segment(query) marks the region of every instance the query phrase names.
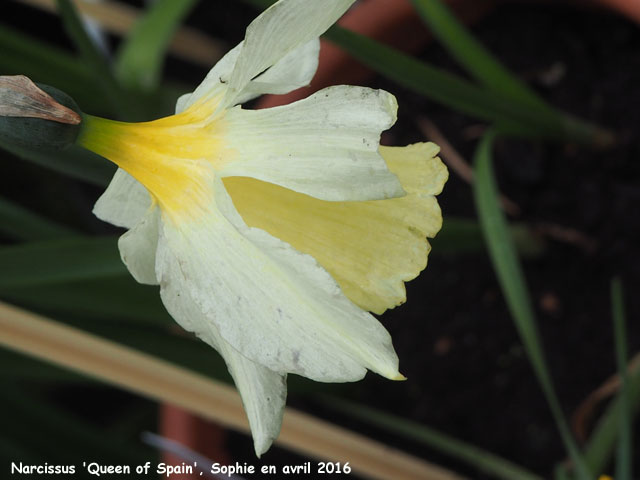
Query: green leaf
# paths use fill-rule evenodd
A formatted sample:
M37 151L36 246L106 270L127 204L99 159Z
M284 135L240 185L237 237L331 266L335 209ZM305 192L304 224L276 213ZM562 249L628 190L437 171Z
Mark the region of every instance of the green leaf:
M585 450L585 459L591 470L595 472L602 472L606 467L611 457L616 441L619 437L620 429L620 419L623 415L622 411L625 407L622 398L619 394L615 401L609 407L598 423L591 436ZM633 407L632 411L633 415L637 415L640 404L640 367L636 366L629 374L628 379L630 403Z
M3 75L25 75L37 82L51 85L64 91L76 100L81 107L95 111L106 112L112 111L108 101L101 95L96 95L94 85L94 78L89 68L65 51L51 46L46 43L33 39L5 25L0 25L0 69Z
M434 36L442 43L449 52L464 68L487 88L494 91L503 93L523 105L527 105L531 108L542 110L553 111L551 107L527 86L511 73L481 44L474 37L458 20L448 7L439 0L411 0L417 11L429 27Z
M58 316L70 315L110 321L133 321L137 323L155 325L162 324L173 325L173 321L162 305L157 287L139 284L126 272L121 275L110 277L85 279L52 284L17 287L0 287L0 297L15 303L43 313Z
M611 135L606 132L571 117L559 114L552 110L533 109L527 104L521 104L503 93L479 87L457 76L419 61L399 51L364 36L335 25L324 35L366 65L379 73L416 92L461 112L499 124L504 132L511 135L535 137L556 140L570 139L576 142L600 146L611 142Z
M463 113L486 120L499 125L504 134L528 138L541 138L553 140L569 140L598 147L608 147L613 141L613 135L608 131L584 122L569 115L558 112L552 108L531 108L530 102L521 102L499 89L488 89L479 87L457 76L415 59L397 50L359 34L334 25L323 35L328 39L342 48L368 67L403 86ZM245 0L243 1L263 10L273 4L273 0Z
M109 237L86 238L82 237L71 237L44 242L36 242L0 248L0 288L35 286L39 286L71 281L99 278L127 274L126 269L120 259L115 238Z
M149 90L156 88L160 80L167 48L173 35L181 23L195 5L198 0L158 0L152 4L149 11L138 22L130 35L119 52L116 64L116 73L122 83L132 89Z
M477 221L469 219L453 218L449 216L444 216L442 228L435 238L428 240L432 247L432 254L458 254L484 251L484 243L480 226Z
M621 385L619 396L620 400L619 421L619 431L618 450L616 460L616 470L615 479L620 480L632 480L632 427L633 417L631 407L631 398L630 383L627 368L628 359L626 325L623 293L622 284L620 278L615 278L611 284L612 310L616 357Z
M131 120L136 118L135 98L127 93L118 83L110 67L101 51L99 51L87 33L80 17L74 5L68 0L57 0L58 10L69 36L80 53L81 57L93 75L93 83L100 86L102 92L116 108L118 113L124 118Z
M0 25L0 71L5 75L26 75L36 82L53 86L67 93L76 101L83 111L110 116L118 115L117 109L109 96L96 94L97 81L94 73L86 64L67 52L27 36L5 25ZM173 114L176 98L192 89L182 85L164 85L156 92L136 93L137 105L141 111L136 113L136 119L145 120Z
M27 209L4 198L0 197L0 231L13 238L24 240L45 240L74 235L74 231L70 228L63 226L34 213Z
M484 136L476 152L474 163L474 198L492 262L510 312L523 343L534 371L542 388L563 441L573 462L579 479L588 480L593 478L572 436L556 395L546 362L529 294L513 242L508 229L506 220L499 203L499 196L492 168L492 150L495 132L491 130Z
M414 91L462 112L487 120L496 121L514 119L523 126L530 127L533 121L510 102L493 92L489 92L457 76L423 62L417 60L397 50L364 36L334 25L326 34L327 38L341 47L369 67L400 84Z
M470 465L482 472L506 480L542 480L540 477L507 460L418 423L368 407L360 403L355 403L334 397L323 396L323 404L350 416L366 422L371 425L420 443Z
M14 145L0 144L0 148L4 149L19 158L79 180L99 186L106 186L116 171L116 167L111 163L102 157L94 153L80 147L74 145L63 151L56 151L46 152L19 147Z
M445 216L442 228L435 238L429 240L433 248L431 254L455 254L479 252L484 252L485 245L480 224L474 220ZM518 252L526 258L538 257L544 253L545 247L543 240L533 234L528 226L524 224L514 224L509 227Z

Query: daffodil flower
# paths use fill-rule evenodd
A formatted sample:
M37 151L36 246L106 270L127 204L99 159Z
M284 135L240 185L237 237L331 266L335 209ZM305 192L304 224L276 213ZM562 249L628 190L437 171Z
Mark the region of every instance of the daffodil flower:
M442 224L436 198L448 176L432 143L400 148L379 147L380 133L396 122L396 98L384 91L348 86L330 87L293 104L262 110L244 110L238 105L263 93L281 94L308 84L317 68L320 35L348 9L353 0L280 0L251 23L242 42L214 66L197 90L178 99L175 115L146 123L128 124L85 115L79 144L115 162L120 168L93 210L101 219L129 229L118 241L122 259L138 282L159 285L162 301L176 322L216 349L224 358L244 401L258 455L266 451L279 432L286 395L286 375L291 372L321 382L359 381L369 369L391 379L403 379L389 333L370 312L380 313L405 301L404 281L414 278L426 265L429 246L425 237L434 236Z

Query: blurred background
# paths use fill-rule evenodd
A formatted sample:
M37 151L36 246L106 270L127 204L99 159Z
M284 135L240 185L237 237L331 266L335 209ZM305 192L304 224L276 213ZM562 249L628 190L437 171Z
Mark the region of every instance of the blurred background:
M539 479L544 478L640 478L640 448L628 439L639 433L634 417L640 399L640 301L635 295L640 277L640 88L640 4L636 1L362 0L324 38L319 71L311 86L281 97L264 96L245 108L261 108L294 101L330 84L366 85L391 91L399 102L398 123L382 136L382 144L403 145L428 140L439 144L451 175L439 200L445 218L425 271L407 286L408 302L380 317L393 337L407 382L391 382L371 374L356 384L318 384L290 375L288 406L358 434L352 441L366 447L381 444L404 454L390 460L389 473L355 470L344 478L409 478L413 460L419 467L413 478ZM184 332L165 313L155 288L135 284L119 261L116 240L122 231L93 217L91 209L115 170L107 161L78 149L48 154L0 144L0 300L228 384L231 380L219 355ZM0 25L0 75L22 74L70 94L85 113L129 121L148 120L171 114L178 96L192 90L221 56L243 39L246 26L271 2L264 0L87 1L4 0ZM303 451L276 445L258 461L249 436L173 406L170 391L160 403L54 364L1 347L0 456L4 468L17 461L64 464L92 459L115 464L193 460L196 453L220 463L300 464L310 458L336 462L345 460L324 455L320 443ZM189 448L179 453L169 439Z

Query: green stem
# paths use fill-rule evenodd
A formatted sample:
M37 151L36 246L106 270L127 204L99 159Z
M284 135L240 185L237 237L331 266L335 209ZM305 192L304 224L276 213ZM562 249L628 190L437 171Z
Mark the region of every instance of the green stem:
M618 370L621 382L621 387L619 395L620 401L618 451L616 462L616 480L632 480L632 455L631 451L632 441L632 434L631 427L633 418L631 408L631 397L629 376L627 366L628 359L623 292L621 280L616 277L611 284L612 309L614 329L615 348Z

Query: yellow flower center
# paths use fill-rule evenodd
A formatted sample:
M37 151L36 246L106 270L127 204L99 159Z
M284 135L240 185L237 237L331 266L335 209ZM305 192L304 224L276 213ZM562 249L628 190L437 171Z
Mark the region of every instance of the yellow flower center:
M82 130L78 142L82 146L110 160L126 171L147 188L155 202L159 204L164 212L174 219L181 217L192 217L198 214L198 209L210 201L214 174L230 156L222 153L225 149L222 140L225 124L221 114L214 114L220 99L216 98L194 104L182 113L149 122L137 123L126 123L85 115Z

